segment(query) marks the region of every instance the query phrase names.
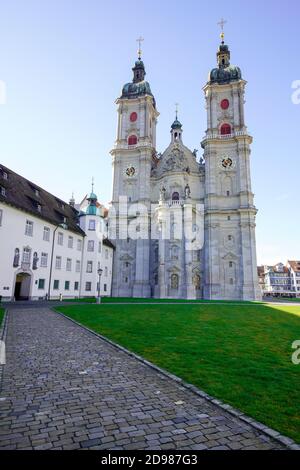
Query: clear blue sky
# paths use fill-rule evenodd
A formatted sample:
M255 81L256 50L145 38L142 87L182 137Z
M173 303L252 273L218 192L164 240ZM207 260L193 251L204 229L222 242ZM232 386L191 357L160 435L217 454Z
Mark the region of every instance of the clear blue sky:
M169 142L169 129L174 116L174 102L180 102L179 118L184 125L184 141L191 149L198 148L206 127L206 120L202 87L205 83L209 70L215 66L219 35L217 23L222 15L228 22L225 27L226 41L230 45L232 62L240 66L244 77L248 82L246 98L246 117L249 130L254 137L252 152L252 181L259 213L257 220L258 262L270 263L300 258L299 186L300 178L299 126L300 122L300 106L291 102L291 83L300 78L299 18L300 14L299 0L256 0L247 3L236 0L205 2L193 0L139 0L26 0L0 0L0 79L7 84L7 103L0 106L0 161L7 166L67 201L73 190L78 201L90 188L91 177L95 176L95 188L101 201L108 202L111 196L111 161L109 153L115 140L116 112L114 101L118 96L124 83L132 79L131 68L136 57L136 38L141 34L145 39L143 46L147 77L155 95L160 116L158 126L158 150L162 152Z

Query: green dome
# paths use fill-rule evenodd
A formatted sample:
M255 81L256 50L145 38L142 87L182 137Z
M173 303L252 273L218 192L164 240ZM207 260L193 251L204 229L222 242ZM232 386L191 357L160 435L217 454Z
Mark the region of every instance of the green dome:
M222 68L215 68L210 72L209 77L209 83L216 83L223 84L242 79L242 75L241 70L238 66L230 65L226 66L228 67Z
M133 78L132 82L126 83L123 87L121 97L122 98L134 99L140 96L149 95L153 97L155 107L155 102L149 83L145 79L146 72L143 61L139 59L135 63L134 67L132 68L133 74Z
M87 199L88 200L97 200L97 195L93 192L92 191Z
M122 90L122 93L121 98L135 98L138 96L145 95L147 94L153 96L151 90L149 83L146 81L142 81L140 82L134 83L132 82L125 84Z
M172 129L181 129L182 127L182 125L178 119L176 118L171 126Z

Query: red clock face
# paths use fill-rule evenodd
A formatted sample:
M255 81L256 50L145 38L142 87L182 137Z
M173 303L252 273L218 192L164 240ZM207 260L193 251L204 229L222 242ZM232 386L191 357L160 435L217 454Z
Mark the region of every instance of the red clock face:
M224 110L228 109L229 105L229 100L227 99L223 99L221 102L221 108Z
M136 112L132 112L130 115L130 120L131 122L135 122L137 119L137 114Z

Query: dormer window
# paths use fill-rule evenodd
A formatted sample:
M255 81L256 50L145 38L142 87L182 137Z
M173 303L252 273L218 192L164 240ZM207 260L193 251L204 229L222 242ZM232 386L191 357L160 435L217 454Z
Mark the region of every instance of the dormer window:
M5 170L0 167L0 175L1 175L3 179L7 180L8 178L8 174Z
M6 197L6 189L4 187L0 186L0 194L5 197Z

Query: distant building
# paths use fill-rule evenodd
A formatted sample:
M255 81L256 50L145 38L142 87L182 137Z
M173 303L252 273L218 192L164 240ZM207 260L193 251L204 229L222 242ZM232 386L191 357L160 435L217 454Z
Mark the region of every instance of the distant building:
M291 290L296 293L296 297L300 297L300 261L293 261L289 260L287 263L287 266L289 270L291 279Z
M106 237L106 212L97 200L97 196L92 192L77 209L73 198L68 204L4 166L0 166L0 295L3 301L23 299L67 298L96 296L98 291L98 269L102 268L101 285L101 295L111 295L112 267L114 246Z
M258 279L259 285L261 292L262 296L263 295L265 288L265 266L258 266L257 270L258 272Z
M259 284L263 295L267 296L282 297L300 297L300 261L288 261L286 265L279 263L273 266L259 266L258 269Z

